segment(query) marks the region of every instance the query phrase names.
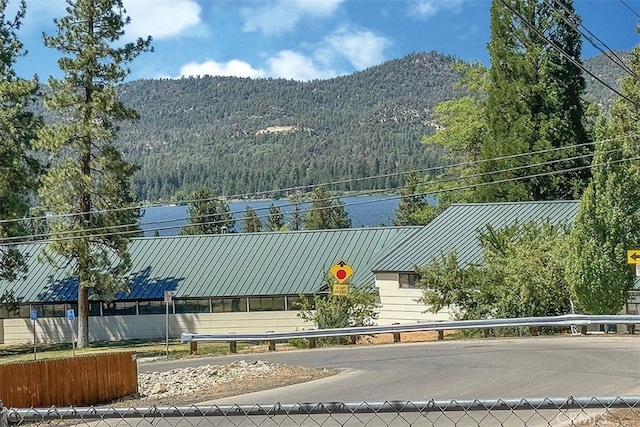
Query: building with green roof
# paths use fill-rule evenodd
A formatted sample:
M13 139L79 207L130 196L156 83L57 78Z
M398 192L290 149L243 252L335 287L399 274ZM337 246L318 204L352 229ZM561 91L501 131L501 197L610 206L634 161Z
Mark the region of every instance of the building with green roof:
M418 231L420 227L389 227L310 231L258 233L234 233L213 235L163 237L134 239L130 246L132 265L129 289L106 302L95 298L90 301L90 340L160 337L164 335L164 294L171 291L171 335L179 336L181 332L264 332L268 330L291 330L314 327L298 318L294 303L300 298L328 292L326 277L331 266L343 259L355 270L350 282L357 286L375 286L373 266L386 250ZM39 255L46 243L22 245L21 250L28 261L28 273L25 278L11 283L0 282L0 294L12 290L20 304L20 313L0 312L0 342L30 342L31 336L29 318L32 310L36 310L43 339L72 338L71 322L66 320L67 310L77 310L77 279L64 270L56 269L46 262L42 262Z
M164 237L133 239L130 248L133 263L129 290L118 294L110 301L92 300L91 305L90 340L160 337L164 336L164 293L171 291L170 336L179 336L181 332L208 333L283 331L315 327L299 319L295 306L296 300L328 292L326 278L331 267L343 258L355 272L349 281L355 286L376 288L379 300L379 324L410 323L450 319L451 314L447 309L435 314L426 312L426 307L417 301L423 294L417 283L416 268L427 265L447 252L455 251L462 265L482 263L482 254L477 233L488 224L498 229L517 222L549 222L553 224L571 224L579 208L578 201L453 204L425 227L396 227ZM31 342L30 310L36 310L39 318L37 329L43 340L71 340L73 323L65 318L65 311L76 308L77 280L66 273L40 261L38 255L44 244L33 244L20 247L30 263L27 278L12 283L0 282L0 293L13 290L21 303L20 314L0 313L0 342Z

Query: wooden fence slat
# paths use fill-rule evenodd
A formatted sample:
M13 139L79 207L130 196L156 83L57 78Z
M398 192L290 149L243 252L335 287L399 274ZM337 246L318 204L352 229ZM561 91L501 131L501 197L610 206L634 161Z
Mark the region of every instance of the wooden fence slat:
M120 352L61 359L54 359L8 364L0 364L0 398L6 407L22 408L60 406L85 406L98 404L136 393L138 388L136 359L134 352Z

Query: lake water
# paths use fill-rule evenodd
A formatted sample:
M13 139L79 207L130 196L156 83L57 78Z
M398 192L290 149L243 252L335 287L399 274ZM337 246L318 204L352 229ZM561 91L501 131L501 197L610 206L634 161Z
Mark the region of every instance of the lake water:
M399 196L391 195L383 196L352 196L340 198L352 222L352 227L356 228L369 226L392 225L392 220L395 216L395 210L399 202ZM177 235L181 227L187 224L189 216L186 205L171 205L165 206L147 207L141 220L141 224L146 236L152 236L156 230L163 236ZM289 220L291 213L294 209L287 199L282 200L229 202L229 208L236 222L235 229L239 231L242 225L242 221L246 207L250 206L260 218L264 225L269 214L268 209L271 204L279 207L284 216L285 223ZM303 211L309 208L312 203L308 202L300 204Z

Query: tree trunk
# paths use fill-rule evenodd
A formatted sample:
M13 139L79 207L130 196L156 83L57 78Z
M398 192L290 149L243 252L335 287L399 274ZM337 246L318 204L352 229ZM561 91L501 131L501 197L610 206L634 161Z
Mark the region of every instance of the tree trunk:
M89 341L89 332L88 323L89 311L88 292L88 288L79 284L78 289L78 333L77 340L78 338L77 348L87 348Z

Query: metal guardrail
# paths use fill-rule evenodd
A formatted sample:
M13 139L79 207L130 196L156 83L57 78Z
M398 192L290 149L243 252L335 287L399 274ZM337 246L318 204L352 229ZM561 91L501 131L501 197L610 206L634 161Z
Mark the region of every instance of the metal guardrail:
M455 321L442 321L426 323L403 324L384 326L368 326L344 328L316 329L282 332L247 333L210 334L181 333L181 342L234 342L275 341L302 338L313 339L317 338L370 335L423 331L436 331L470 329L486 329L510 327L525 327L582 326L594 324L627 324L631 325L640 324L640 315L592 315L570 314L558 316L471 320Z
M29 424L45 425L54 423L114 426L118 425L137 426L141 423L165 426L196 425L203 423L207 425L260 426L264 425L313 426L355 425L362 426L400 426L423 425L472 426L605 425L627 425L631 422L640 420L640 396L535 398L454 400L400 401L345 403L341 402L305 403L262 405L211 405L128 407L58 407L21 409L3 408L0 400L0 427L25 426Z

